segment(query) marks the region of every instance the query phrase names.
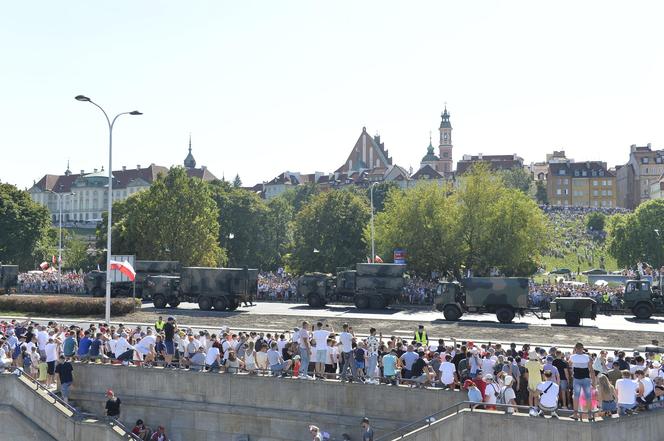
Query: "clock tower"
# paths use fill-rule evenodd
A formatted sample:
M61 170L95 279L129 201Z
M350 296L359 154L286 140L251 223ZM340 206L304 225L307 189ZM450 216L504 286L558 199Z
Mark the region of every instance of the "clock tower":
M439 130L440 132L439 155L439 161L440 165L439 170L444 173L451 173L453 169L452 150L453 148L451 136L452 128L449 118L450 116L445 105L444 111L441 115L441 122Z

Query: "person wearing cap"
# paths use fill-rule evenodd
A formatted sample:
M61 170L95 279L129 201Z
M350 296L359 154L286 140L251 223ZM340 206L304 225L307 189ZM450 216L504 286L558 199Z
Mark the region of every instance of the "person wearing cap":
M485 374L483 378L486 384L484 395L484 402L487 404L486 409L491 410L496 410L497 399L500 395L501 389L499 385L495 383L493 374Z
M528 376L529 405L531 408L537 410L539 394L537 391L537 386L542 382L542 366L536 350L531 350L528 354L528 360L525 365Z
M500 395L502 396L504 404L516 405L516 394L513 387L514 383L514 378L510 375L506 375L503 380L503 385L501 388ZM515 407L507 407L506 412L511 414L515 412Z
M374 439L374 430L371 428L369 419L366 417L364 417L361 422L362 430L362 441L373 441Z
M482 393L479 389L476 384L473 380L468 379L463 382L463 389L467 390L468 401L478 403L478 405L483 402Z
M415 333L414 339L416 343L424 347L426 347L428 344L427 334L425 330L423 325L419 324L418 329Z
M105 406L105 415L113 418L117 420L121 419L120 418L121 412L120 405L121 407L121 400L114 394L113 390L109 389L106 392L106 396L107 400Z

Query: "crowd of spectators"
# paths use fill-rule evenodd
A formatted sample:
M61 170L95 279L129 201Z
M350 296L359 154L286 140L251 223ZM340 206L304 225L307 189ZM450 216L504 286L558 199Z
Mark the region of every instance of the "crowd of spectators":
M85 293L84 280L84 275L82 271L78 272L63 272L60 279L57 271L32 271L18 274L18 293L58 293L58 285L60 282L60 293L73 294L81 294Z
M286 301L294 301L298 300L297 293L297 279L289 274L281 268L274 272L261 272L258 277L258 291L257 300Z
M148 328L92 324L84 328L60 325L54 322L43 325L30 322L0 322L0 359L3 367L20 368L36 377L48 387L56 387L56 374L62 379L64 363L71 366L71 361L159 366L169 369L185 369L207 374L256 375L324 381L329 379L416 388L433 388L463 391L468 394L468 400L492 410L499 404L509 412L519 412L517 405L529 406L531 415L556 414L557 409L571 409L574 420L585 416L591 421L597 416L623 415L646 409L656 401L664 400L664 374L660 354L601 350L588 351L580 342L572 349L498 343L476 344L472 341L430 340L421 325L411 338L393 336L385 337L371 327L367 336L358 336L347 323L338 331L322 321L313 325L305 321L292 331L275 333L239 332L223 327L217 332L180 327L171 316L164 322L161 317ZM70 384L60 380L61 393L66 399Z

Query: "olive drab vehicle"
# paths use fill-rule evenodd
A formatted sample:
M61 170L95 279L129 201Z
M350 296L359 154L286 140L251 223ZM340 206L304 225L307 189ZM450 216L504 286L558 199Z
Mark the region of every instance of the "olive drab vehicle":
M649 319L655 312L659 313L664 312L664 300L661 289L654 290L649 280L642 279L640 280L627 280L623 296L623 307L634 315L637 319Z
M457 321L465 312L476 313L495 313L498 320L502 323L511 323L516 314L524 315L528 308L529 283L527 278L489 277L473 277L464 279L460 282L440 282L435 295L434 302L437 310L442 311L446 320Z
M594 320L597 315L598 304L594 299L587 297L556 297L550 304L550 319L564 319L568 326L578 326L582 318L589 318Z
M19 270L17 265L5 265L0 263L0 294L11 294L16 292L18 285L18 276Z
M313 307L323 306L330 301L351 300L357 308L366 309L364 308L380 309L384 308L394 301L402 292L404 285L405 265L397 264L357 263L354 270L343 268L338 268L336 276L319 273L311 273L301 276L298 282L298 293L307 299L308 304Z
M144 299L152 299L155 308L164 308L167 304L176 308L182 301L198 303L200 309L207 310L214 309L220 311L237 309L242 302L250 300L257 295L258 283L258 270L245 268L219 268L197 267L183 267L179 276L157 275L148 277L145 284Z
M137 260L135 264L136 277L134 282L116 282L111 285L111 296L131 296L135 287L137 297L142 297L145 282L149 276L156 275L178 275L180 270L181 264L177 261L159 261ZM96 270L86 274L84 278L84 284L86 289L86 293L96 296L102 296L105 294L106 272Z

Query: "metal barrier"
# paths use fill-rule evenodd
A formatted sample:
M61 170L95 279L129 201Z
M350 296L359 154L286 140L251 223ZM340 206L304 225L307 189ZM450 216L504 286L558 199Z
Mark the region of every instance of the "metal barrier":
M23 384L52 405L66 417L71 418L78 422L82 422L86 420L93 422L99 421L109 426L113 432L125 440L140 441L140 438L137 437L120 422L110 417L101 417L91 414L82 412L75 408L51 391L45 386L34 378L20 369L16 369L10 374L16 377Z

